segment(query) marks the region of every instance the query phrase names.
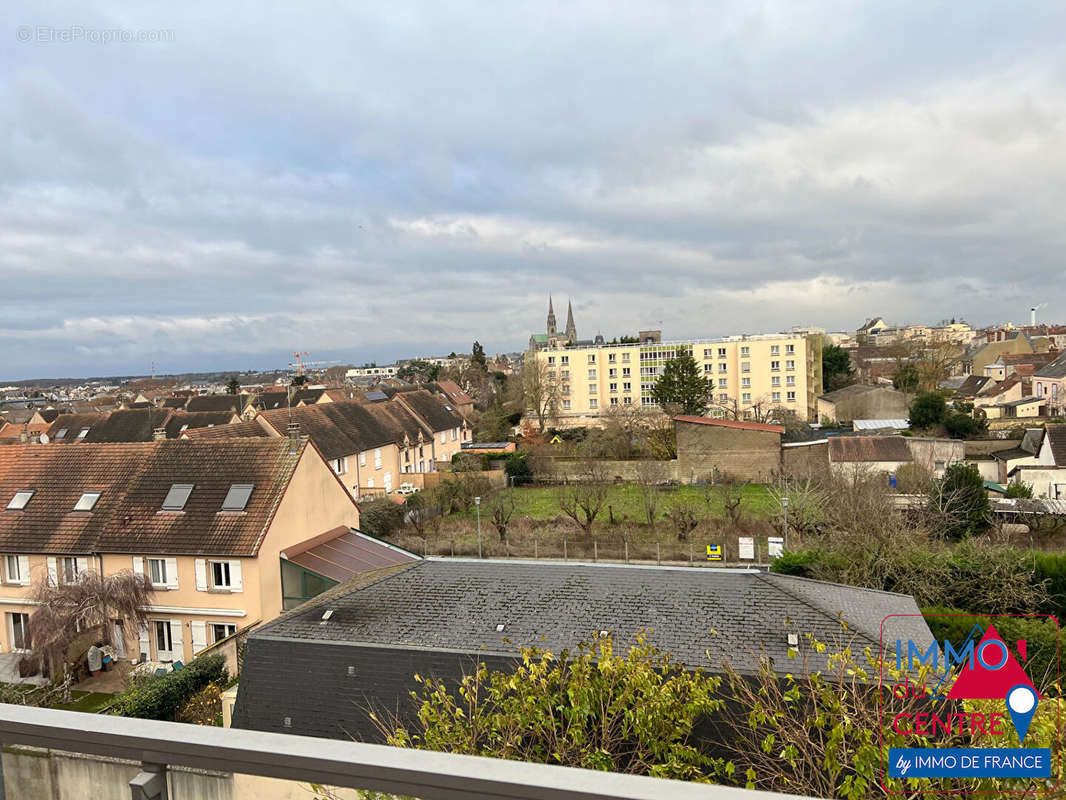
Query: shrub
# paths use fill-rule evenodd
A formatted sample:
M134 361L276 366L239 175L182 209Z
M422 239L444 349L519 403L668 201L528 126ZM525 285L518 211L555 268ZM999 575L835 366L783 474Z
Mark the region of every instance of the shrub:
M178 713L176 721L192 724L221 726L222 720L222 687L216 683L211 683L191 696Z
M787 551L772 560L771 565L771 571L775 573L809 578L813 577L812 572L812 566L818 562L823 553L813 549L801 551Z
M526 478L532 477L533 472L532 467L529 462L526 451L516 451L507 455L504 466L505 472L508 476Z
M948 433L952 438L961 439L972 437L987 431L987 423L983 420L978 420L967 414L956 411L949 411L944 417L942 421Z
M1018 478L1015 478L1008 483L1006 489L1006 498L1033 498L1033 491L1031 486L1025 483Z
M926 392L917 396L911 405L909 410L910 426L916 428L924 428L939 424L943 421L947 413L946 401L938 392Z
M360 503L360 529L371 535L383 539L388 538L401 528L404 523L404 507L386 498L382 498Z
M929 493L930 511L943 520L944 533L947 538L957 540L983 532L991 525L991 509L983 479L976 465L957 463L949 466L941 479L934 484Z
M923 608L922 612L937 643L948 640L959 650L971 635L974 624L978 624L986 631L991 623L1008 645L1012 647L1017 640L1026 640L1026 670L1041 690L1058 679L1058 646L1059 628L1055 621L1047 617L1022 618L1018 617L975 617L957 609L937 606ZM941 616L962 614L966 616Z
M210 684L226 683L228 676L223 655L212 655L195 659L181 669L158 676L154 675L141 676L131 679L127 689L117 697L112 707L114 714L129 717L173 721L193 696Z

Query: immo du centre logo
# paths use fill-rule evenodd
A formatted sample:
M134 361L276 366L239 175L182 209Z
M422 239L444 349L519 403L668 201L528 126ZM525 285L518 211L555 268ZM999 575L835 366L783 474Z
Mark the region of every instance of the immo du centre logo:
M918 746L889 748L887 772L889 778L956 778L960 779L1005 778L1047 779L1050 786L1057 773L1048 741L1032 741L1030 726L1042 698L1034 681L1022 666L1029 660L1026 640L1016 640L1012 649L996 630L995 619L1012 615L993 617L985 629L976 619L965 642L915 641L902 633L914 631L913 619L904 620L908 615L893 615L884 619L882 629L881 732L898 734ZM962 701L970 699L1001 701L1003 709L989 713L966 710ZM885 675L886 667L894 662L900 681ZM911 680L914 674L922 674L921 680ZM983 746L959 746L976 742ZM893 636L893 628L902 635Z

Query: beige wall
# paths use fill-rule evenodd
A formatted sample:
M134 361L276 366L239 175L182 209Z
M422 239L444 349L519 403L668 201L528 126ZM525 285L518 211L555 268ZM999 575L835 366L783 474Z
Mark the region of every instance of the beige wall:
M820 345L802 335L784 334L713 340L689 340L669 343L613 345L538 350L535 357L547 366L559 387L559 415L564 420L597 417L616 405L625 408L655 407L650 398L650 391L667 360L684 349L689 349L706 377L714 381L714 403L732 408L737 405L742 412L755 406L780 406L793 410L803 419L813 414L817 395L821 393Z
M779 474L781 467L781 434L776 432L752 430L694 423L675 422L677 444L677 466L679 478L684 482L707 479L718 473L723 479L727 476L742 480L763 483L771 481Z

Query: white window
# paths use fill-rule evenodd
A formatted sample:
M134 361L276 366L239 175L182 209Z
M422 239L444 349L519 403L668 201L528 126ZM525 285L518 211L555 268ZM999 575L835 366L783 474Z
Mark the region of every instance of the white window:
M609 371L609 378L613 378L617 377L618 373L618 372L617 368L611 368Z
M625 362L629 362L630 360L630 353L626 352L625 351L622 355L622 361Z
M596 369L589 369L588 372L588 379L596 379L597 375Z
M741 372L746 373L750 372L750 362L742 362L741 367Z
M781 386L780 385L780 376L772 376L772 386L777 387Z
M742 388L751 388L751 377L743 377L741 381Z
M29 615L24 613L8 613L11 647L12 651L24 651L29 649L28 645L29 643L28 628Z
M786 363L786 369L789 370L794 370L795 368L795 361L793 360L787 360Z
M77 436L78 439L84 439L89 432L89 428L85 427L87 428L82 428L79 432Z
M232 562L226 561L212 561L210 564L211 586L215 589L233 589L233 575Z
M58 559L58 565L59 569L58 576L61 582L65 584L77 583L79 571L76 557L62 557Z
M718 378L718 388L727 388L728 380L727 378Z
M366 461L366 453L364 452L359 454L359 465L365 467L367 462Z
M743 393L742 396L742 402L745 403L750 403L751 401L751 394L749 393Z
M704 365L704 369L705 373L713 373L714 364L708 363Z
M794 386L796 382L796 379L794 375L787 375L786 378L786 384L789 386Z
M376 448L374 452L374 469L382 469L382 457L380 448Z
M742 358L746 358L750 357L750 347L746 346L742 346L740 349L740 354Z
M148 558L148 573L150 581L154 588L161 588L178 589L178 579L177 560L173 558Z
M440 434L440 438L441 444L446 444L447 440L446 435L447 437L447 432L443 430Z
M785 347L785 353L790 355L795 353L795 344L787 344Z
M623 391L627 392L632 390L631 389L631 382L624 382L623 385Z
M36 490L21 490L16 492L7 505L7 510L20 510L24 509Z
M727 364L724 362L720 362L718 365L718 373L726 373L728 370Z
M451 431L451 441L456 441L457 437L458 439L459 428L453 428Z
M237 512L244 511L254 489L254 484L233 484L228 491L226 496L223 502L221 510L226 511Z
M589 394L596 394L597 392L597 384L589 384Z
M588 357L588 364L592 364L596 363L596 355L594 354L589 354Z
M367 480L367 487L370 488L375 488L375 482L373 477L369 477Z
M392 491L392 476L391 472L385 472L383 479L383 484L386 492L391 493Z
M571 401L568 399L564 399L562 402L562 406L564 410L569 410L571 407Z
M780 402L781 398L781 393L779 392L773 392L772 395L772 402Z
M772 360L771 363L771 371L780 371L780 360Z
M547 363L550 365L555 365L556 361L555 357L550 355L547 359Z
M726 403L729 399L729 395L726 393L719 393L718 399L720 403Z
M788 402L796 402L796 391L789 391L786 396Z
M157 659L163 661L168 661L173 660L173 655L174 647L172 625L170 620L156 620L153 621Z
M101 496L101 492L86 492L82 494L79 500L74 506L73 511L84 512L88 512L92 511Z
M705 348L703 352L703 358L706 359L711 359L713 350L710 348Z
M620 403L618 403L618 398L616 397L611 397L610 400L610 405L612 406L616 406Z
M565 355L560 357L560 361L561 365L568 365L569 361L569 357Z
M589 407L590 409L594 409L598 408L598 402L596 398L591 398L589 401Z
M608 359L609 363L615 363L616 361L616 354L614 353L609 353L608 355Z
M612 393L616 393L617 391L618 384L616 383L610 383L609 387L609 391Z
M626 405L630 405L632 402L632 398L628 396L627 396L623 398L623 404Z
M55 438L57 441L65 437L68 431L68 428L62 428L57 431Z
M780 349L779 345L772 345L770 349L771 353L771 355L779 355L780 353Z
M167 511L182 511L194 487L192 484L173 484L169 490L162 504L162 510Z
M7 555L4 557L5 567L5 572L4 579L6 583L21 585L29 585L30 581L29 568L29 556Z
M726 358L727 352L726 348L722 347L718 347L717 354L719 358Z
M237 627L235 624L221 623L211 623L212 642L218 642L236 633Z
M348 470L348 461L347 456L332 460L332 466L335 473L339 475L347 474Z

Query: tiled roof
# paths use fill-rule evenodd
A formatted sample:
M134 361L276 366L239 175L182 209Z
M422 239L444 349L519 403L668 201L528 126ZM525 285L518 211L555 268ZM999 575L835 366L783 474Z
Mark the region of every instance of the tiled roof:
M143 443L109 444L84 443L72 448L43 445L18 446L19 456L0 476L0 509L4 509L17 490L34 489L35 493L23 511L0 510L0 551L22 553L74 553L113 552L251 556L256 553L306 443L302 442L294 455L287 439L240 439L200 442L181 439ZM221 512L221 506L231 484L255 485L244 512ZM172 484L189 482L195 486L182 512L162 512L161 505ZM84 491L99 491L103 493L91 513L71 511Z
M114 411L105 419L92 426L83 442L90 443L147 442L152 440L154 428L165 427L173 411L168 409L151 409L127 409Z
M285 435L290 421L299 424L301 434L309 436L327 459L341 458L393 443L403 442L405 434L413 443L421 432L426 438L430 434L406 408L394 401L372 404L355 401L343 401L296 408L261 412L260 417L271 425L280 435Z
M169 397L164 399L162 406L163 408L176 409L183 409L188 401L189 397Z
M430 432L440 432L463 426L464 420L453 405L439 396L435 396L424 390L419 390L398 395L398 400L423 421L428 424Z
M1033 377L1053 378L1057 379L1066 377L1066 350L1064 350L1055 360L1035 372Z
M972 374L959 386L954 395L961 397L971 397L975 396L987 385L993 381L992 377Z
M222 394L218 395L206 395L189 398L184 410L192 412L207 411L222 411L231 410L239 414L242 410L243 399L240 395Z
M463 390L456 382L449 379L441 379L436 382L442 392L457 405L473 403L473 400L468 393Z
M215 426L224 426L240 419L233 412L228 410L215 412L208 411L196 412L190 412L174 411L168 419L165 425L166 434L167 438L177 438L184 431Z
M1066 466L1066 423L1048 423L1045 429L1047 438L1055 464L1059 466Z
M838 402L844 399L861 395L866 394L874 390L886 388L870 384L852 384L819 396L819 399L824 399L831 402Z
M755 571L447 559L428 559L367 585L283 617L255 631L253 638L286 637L321 642L365 643L404 648L517 654L523 646L543 646L556 652L590 640L596 630L610 630L617 647L628 647L641 629L651 629L650 641L686 665L716 670L727 660L744 673L756 671L759 651L770 656L785 670L797 663L788 658L788 633L813 634L828 643L840 639L842 619L863 645L880 646L882 618L890 614L920 614L914 600L908 596ZM905 627L919 641L932 641L921 616ZM327 625L321 625L322 607L333 609Z
M722 419L697 416L682 415L673 417L675 422L679 422L756 431L779 433L784 433L784 427L779 425Z
M66 443L84 441L77 438L80 431L86 428L90 428L107 419L108 413L79 413L77 414L61 414L51 425L47 433L51 443ZM57 438L58 432L66 428L66 432L63 438Z
M190 428L180 435L190 439L203 440L214 440L232 438L260 438L272 436L256 419L241 422L211 427Z
M905 438L901 436L836 436L829 439L830 462L834 463L853 462L863 463L870 462L905 462L912 461L912 456Z
M325 389L305 389L294 392L290 403L294 406L302 402L306 405L311 405L316 403L326 391Z

